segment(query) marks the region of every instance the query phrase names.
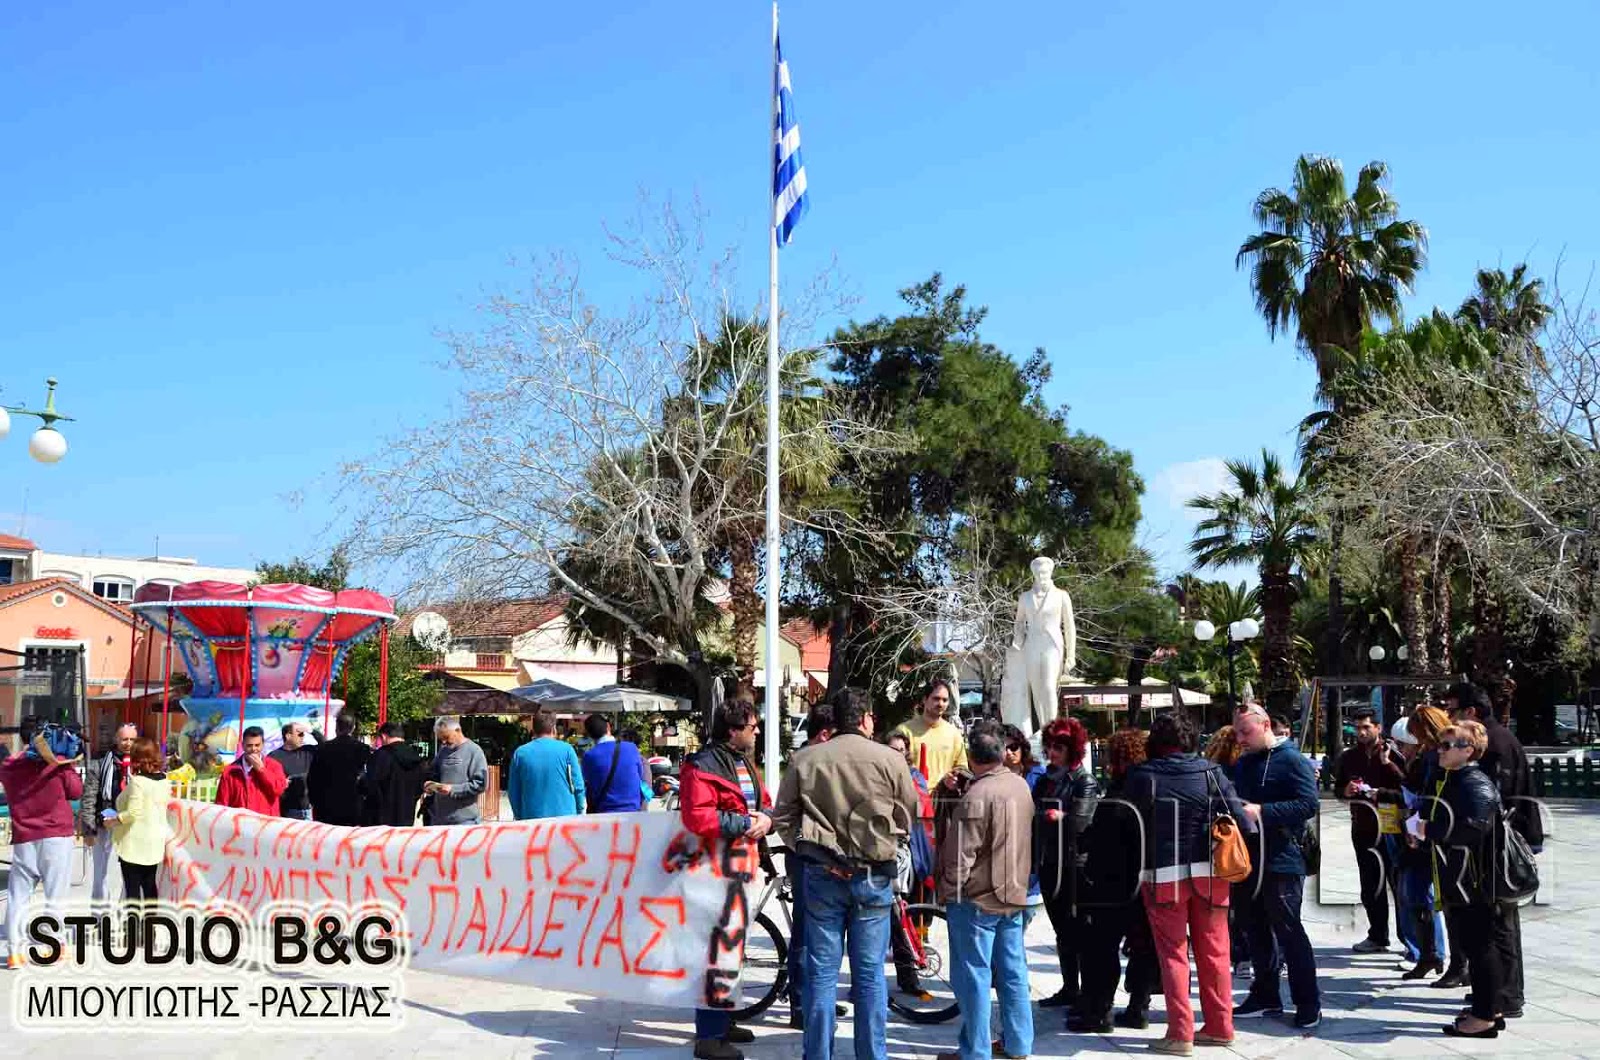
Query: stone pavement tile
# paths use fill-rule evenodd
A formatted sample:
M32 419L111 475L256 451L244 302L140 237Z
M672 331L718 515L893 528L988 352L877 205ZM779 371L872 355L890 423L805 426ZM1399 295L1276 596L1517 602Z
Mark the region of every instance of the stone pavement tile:
M1511 1041L1525 1040L1558 1050L1583 1052L1590 1056L1600 1056L1600 1025L1584 1021L1548 1022L1544 1021L1530 1022L1526 1019L1508 1021L1508 1031L1500 1036L1502 1040Z
M1353 1037L1328 1043L1345 1056L1358 1057L1393 1057L1398 1058L1435 1057L1444 1052L1441 1043L1444 1036L1435 1025L1430 1031L1408 1030L1401 1034L1382 1033Z

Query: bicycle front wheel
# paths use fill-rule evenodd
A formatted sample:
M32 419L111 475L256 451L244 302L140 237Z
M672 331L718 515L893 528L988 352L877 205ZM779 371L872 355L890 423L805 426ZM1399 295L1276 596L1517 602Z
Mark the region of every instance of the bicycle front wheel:
M889 1008L908 1022L919 1024L935 1024L949 1021L959 1015L959 1007L950 978L950 940L945 912L942 907L929 904L913 904L905 907L903 923L911 934L910 945L915 960L910 964L894 965L891 947L891 962L885 973L890 985ZM918 989L912 992L908 978L914 963Z
M786 991L788 978L787 959L787 944L775 923L763 912L751 923L746 940L741 984L742 998L749 1003L730 1012L736 1023L749 1020L765 1012Z

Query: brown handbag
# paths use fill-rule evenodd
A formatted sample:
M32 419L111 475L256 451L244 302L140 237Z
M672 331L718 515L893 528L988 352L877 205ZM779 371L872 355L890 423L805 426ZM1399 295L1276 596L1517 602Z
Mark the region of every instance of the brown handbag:
M1242 882L1251 875L1252 865L1248 847L1234 817L1226 811L1226 803L1222 802L1224 810L1214 813L1210 829L1211 837L1211 859L1213 876L1231 883ZM1219 802L1223 801L1214 770L1207 771L1208 780L1216 790L1216 797Z

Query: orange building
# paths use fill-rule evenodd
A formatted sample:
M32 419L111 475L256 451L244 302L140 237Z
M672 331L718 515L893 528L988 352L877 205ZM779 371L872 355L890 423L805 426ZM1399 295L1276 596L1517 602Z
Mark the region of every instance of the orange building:
M18 750L17 727L24 716L67 706L85 721L85 735L93 749L106 747L123 718L134 721L148 735L160 738L165 638L139 623L127 608L100 598L67 578L48 578L0 586L0 735L14 752ZM171 724L181 727L182 715L173 696ZM75 677L80 671L84 678L81 690Z

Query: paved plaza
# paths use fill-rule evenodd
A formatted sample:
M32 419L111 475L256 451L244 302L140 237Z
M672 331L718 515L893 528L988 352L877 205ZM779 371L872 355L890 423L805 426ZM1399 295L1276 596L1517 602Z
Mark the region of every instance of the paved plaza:
M1343 809L1332 801L1324 803L1324 872L1318 905L1307 905L1307 920L1319 954L1325 1021L1311 1034L1298 1034L1284 1021L1240 1020L1232 1050L1198 1050L1198 1055L1315 1060L1322 1057L1516 1055L1563 1058L1600 1056L1600 803L1551 803L1554 838L1543 859L1546 891L1537 907L1523 910L1528 1013L1495 1042L1447 1039L1438 1030L1461 1005L1461 992L1401 984L1396 955L1355 956L1349 949L1365 933ZM385 1037L273 1036L267 1040L219 1031L166 1036L129 1028L114 1041L80 1035L20 1035L10 1025L12 976L0 971L0 1020L6 1021L6 1057L66 1057L86 1051L127 1058L291 1056L298 1060L449 1057L453 1060L554 1056L575 1060L610 1057L624 1060L690 1057L691 1014L509 985L419 972L407 972L405 1030ZM1149 1055L1144 1045L1163 1034L1162 1002L1156 998L1151 1030L1098 1037L1066 1034L1059 1014L1037 1009L1035 1057ZM919 1027L890 1022L890 1057L923 1060L954 1047L957 1025ZM744 1052L754 1060L787 1060L801 1056L801 1034L789 1029L782 1004L753 1026L758 1040ZM1059 986L1049 925L1041 915L1029 934L1034 996L1045 997ZM840 1023L837 1057L852 1056L849 1019ZM87 886L75 865L75 897Z

